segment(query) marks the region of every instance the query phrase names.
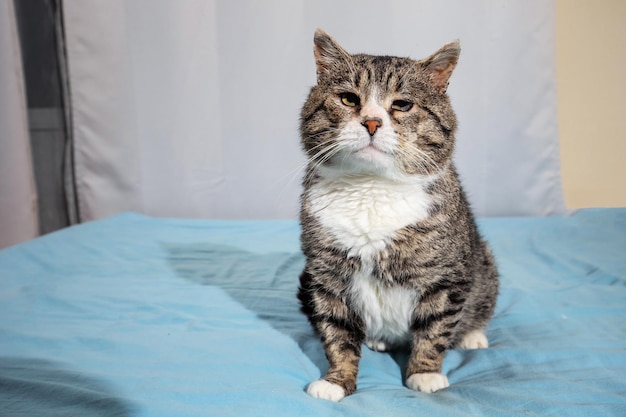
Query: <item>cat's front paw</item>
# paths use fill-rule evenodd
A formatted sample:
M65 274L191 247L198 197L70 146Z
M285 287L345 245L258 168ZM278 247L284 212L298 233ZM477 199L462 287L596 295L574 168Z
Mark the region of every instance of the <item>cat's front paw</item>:
M385 342L368 339L367 338L366 343L369 349L370 349L377 352L385 352L389 350L389 347Z
M336 384L327 381L323 379L320 379L309 384L307 391L308 394L313 397L323 399L330 401L337 402L341 400L345 397L345 392L343 388Z
M489 344L486 336L482 330L475 330L466 334L458 345L459 348L464 349L483 349L488 348Z
M440 373L417 373L408 377L405 384L411 389L427 393L432 393L445 388L449 387L449 383L447 377Z

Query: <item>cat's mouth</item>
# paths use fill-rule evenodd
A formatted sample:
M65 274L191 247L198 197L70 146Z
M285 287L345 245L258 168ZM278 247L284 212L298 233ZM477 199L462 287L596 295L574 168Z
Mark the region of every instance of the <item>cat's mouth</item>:
M374 142L372 142L357 149L353 150L351 158L358 166L371 168L376 167L380 168L383 167L387 167L394 164L394 156L389 150L382 147Z
M394 145L387 137L370 138L360 137L346 143L338 153L333 158L333 163L343 171L354 173L365 173L381 175L389 169L393 169L396 165L396 154Z
M379 145L374 141L370 141L369 143L361 147L355 151L356 154L366 156L364 155L373 156L380 155L391 156L392 154L390 151L385 149Z

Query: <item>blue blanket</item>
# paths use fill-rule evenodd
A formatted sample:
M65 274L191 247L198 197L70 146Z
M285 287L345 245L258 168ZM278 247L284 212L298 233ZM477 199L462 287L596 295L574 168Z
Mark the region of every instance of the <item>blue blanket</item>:
M363 351L357 393L336 404L312 398L305 393L306 386L327 368L320 342L301 313L295 297L297 279L304 262L299 249L299 229L296 221L223 221L155 219L131 213L73 227L0 252L0 416L397 416L626 416L626 209L596 209L583 211L571 217L482 219L479 226L492 246L501 272L501 293L494 318L487 332L492 346L485 350L448 352L443 366L452 386L435 394L412 392L401 381L407 354Z

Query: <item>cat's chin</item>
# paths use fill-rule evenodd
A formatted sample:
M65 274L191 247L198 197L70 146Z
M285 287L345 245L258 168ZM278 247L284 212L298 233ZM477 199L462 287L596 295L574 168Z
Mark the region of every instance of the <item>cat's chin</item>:
M354 151L349 155L343 159L342 164L346 170L354 171L354 173L367 174L384 177L388 177L390 173L395 175L397 169L394 156L372 145L369 145Z
M396 182L404 182L407 178L406 174L400 171L393 160L389 159L386 161L384 157L364 158L354 155L350 155L349 157L337 160L336 162L319 167L317 171L323 179L336 180L357 177L365 177Z

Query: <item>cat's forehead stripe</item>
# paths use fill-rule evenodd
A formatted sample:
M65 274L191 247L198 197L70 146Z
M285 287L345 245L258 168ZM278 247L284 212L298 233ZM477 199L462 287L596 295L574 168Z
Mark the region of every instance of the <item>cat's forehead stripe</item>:
M382 86L388 92L396 92L401 90L404 86L403 77L411 71L411 66L415 64L407 59L401 59L393 57L381 56L355 55L355 59L361 64L361 70L352 73L354 86L359 89L367 91L370 90L372 85Z

